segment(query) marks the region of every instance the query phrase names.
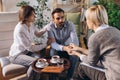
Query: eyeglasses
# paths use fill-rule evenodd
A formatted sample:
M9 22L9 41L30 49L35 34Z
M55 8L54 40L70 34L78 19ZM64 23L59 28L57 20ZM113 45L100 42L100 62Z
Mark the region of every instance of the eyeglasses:
M60 17L57 17L56 20L64 19L64 16Z

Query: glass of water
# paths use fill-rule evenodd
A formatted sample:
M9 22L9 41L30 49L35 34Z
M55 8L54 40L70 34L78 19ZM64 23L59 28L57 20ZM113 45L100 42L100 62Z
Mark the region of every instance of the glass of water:
M64 67L64 59L62 58L61 57L58 61L58 66L60 67Z

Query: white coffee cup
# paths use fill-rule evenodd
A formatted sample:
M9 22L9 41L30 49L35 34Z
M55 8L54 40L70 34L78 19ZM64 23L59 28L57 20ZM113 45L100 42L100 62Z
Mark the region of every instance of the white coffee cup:
M52 61L53 63L57 63L60 58L60 56L56 55L52 56L51 62Z
M37 63L42 66L44 66L47 60L45 59L38 59Z

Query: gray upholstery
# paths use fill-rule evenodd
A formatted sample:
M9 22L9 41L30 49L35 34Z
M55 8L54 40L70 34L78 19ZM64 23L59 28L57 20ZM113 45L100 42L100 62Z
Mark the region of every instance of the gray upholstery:
M5 57L4 57L0 58L0 60L2 69L2 73L5 78L9 79L22 74L27 72L27 68L24 66L18 64L14 64L10 63L9 58Z
M10 62L8 58L6 57L2 57L0 58L1 66L2 67L3 67L9 64L10 64Z
M73 12L70 12L66 13L66 16L67 20L71 21L71 23L72 21L75 26L76 31L79 39L80 37L80 14L81 16L80 12L72 13Z
M16 64L8 64L10 65L5 65L7 66L3 67L3 69L2 73L3 71L3 76L6 76L7 78L16 76L22 74L26 72L27 68L24 67L24 66Z

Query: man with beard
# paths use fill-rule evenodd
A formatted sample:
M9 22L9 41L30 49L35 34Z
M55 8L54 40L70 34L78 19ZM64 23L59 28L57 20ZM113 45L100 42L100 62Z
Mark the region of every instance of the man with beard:
M65 19L64 10L61 9L61 8L57 8L53 10L52 15L52 20L53 18L52 22L51 22L46 26L50 26L51 27L49 31L48 32L48 44L50 44L51 48L50 54L51 56L56 55L58 55L62 58L66 58L70 60L71 64L70 69L69 68L67 77L70 79L74 76L73 75L75 67L76 64L79 59L75 56L71 55L68 55L67 50L69 50L68 47L69 49L68 45L71 43L75 43L73 44L79 45L79 43L75 28L73 23L70 22Z

